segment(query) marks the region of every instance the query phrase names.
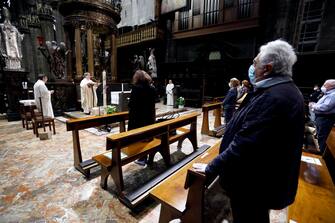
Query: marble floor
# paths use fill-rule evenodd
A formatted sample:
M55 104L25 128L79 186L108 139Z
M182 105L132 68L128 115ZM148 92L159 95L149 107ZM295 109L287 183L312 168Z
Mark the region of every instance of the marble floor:
M73 167L72 138L71 132L67 132L62 118L55 121L57 134L53 135L51 139L42 141L34 136L32 130L26 130L22 128L21 122L7 122L7 120L0 120L0 163L1 167L0 184L0 222L118 222L158 222L160 204L153 202L149 202L142 207L140 211L133 212L119 202L113 189L115 184L110 179L108 183L108 190L100 189L98 173L87 179ZM87 159L105 150L105 134L95 134L88 131L80 131L80 135L83 159ZM204 144L213 145L218 139L200 134L202 119L201 114L197 121L199 147ZM271 223L285 222L286 210L271 213ZM157 103L157 114L171 111L173 108ZM132 171L142 171L138 165L132 163L124 166L124 173L128 169ZM186 140L183 145L182 152L186 154L192 152L191 144ZM214 123L214 118L210 113L210 126ZM172 152L177 151L175 143L171 147ZM133 176L125 174L125 182ZM161 158L156 156L155 161Z

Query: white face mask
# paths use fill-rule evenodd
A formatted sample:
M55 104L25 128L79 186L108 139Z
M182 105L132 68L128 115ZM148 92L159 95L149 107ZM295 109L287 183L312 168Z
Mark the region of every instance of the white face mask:
M322 85L321 90L324 94L325 93L327 92L327 89L323 86Z

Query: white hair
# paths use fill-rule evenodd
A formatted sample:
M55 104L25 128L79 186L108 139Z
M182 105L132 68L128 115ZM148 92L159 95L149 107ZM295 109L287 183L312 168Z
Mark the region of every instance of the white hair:
M325 84L328 84L332 86L333 87L335 87L335 79L329 79L325 81Z
M272 64L273 68L272 73L274 74L287 75L292 76L292 68L296 61L297 61L297 57L292 46L288 43L285 41L278 39L279 40L272 41L260 47L259 60L259 61L261 65Z

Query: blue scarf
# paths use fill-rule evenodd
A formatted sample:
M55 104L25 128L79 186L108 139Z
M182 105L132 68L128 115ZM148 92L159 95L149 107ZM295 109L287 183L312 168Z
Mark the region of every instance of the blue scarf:
M279 76L274 76L263 80L255 83L254 88L255 86L255 89L267 88L278 84L281 83L291 82L293 81L291 77L287 75L277 75Z

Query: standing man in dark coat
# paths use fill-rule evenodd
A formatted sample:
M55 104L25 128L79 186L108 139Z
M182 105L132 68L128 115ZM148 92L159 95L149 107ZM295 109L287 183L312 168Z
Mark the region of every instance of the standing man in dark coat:
M296 195L304 131L304 104L302 95L292 80L292 68L297 58L291 45L279 39L261 46L259 53L254 60L255 73L250 75L251 82L255 84L255 91L249 102L244 103L229 122L221 143L220 153L206 168L205 172L207 177L211 179L220 174L220 182L230 197L234 223L246 222L269 223L269 209L281 209L293 203Z

